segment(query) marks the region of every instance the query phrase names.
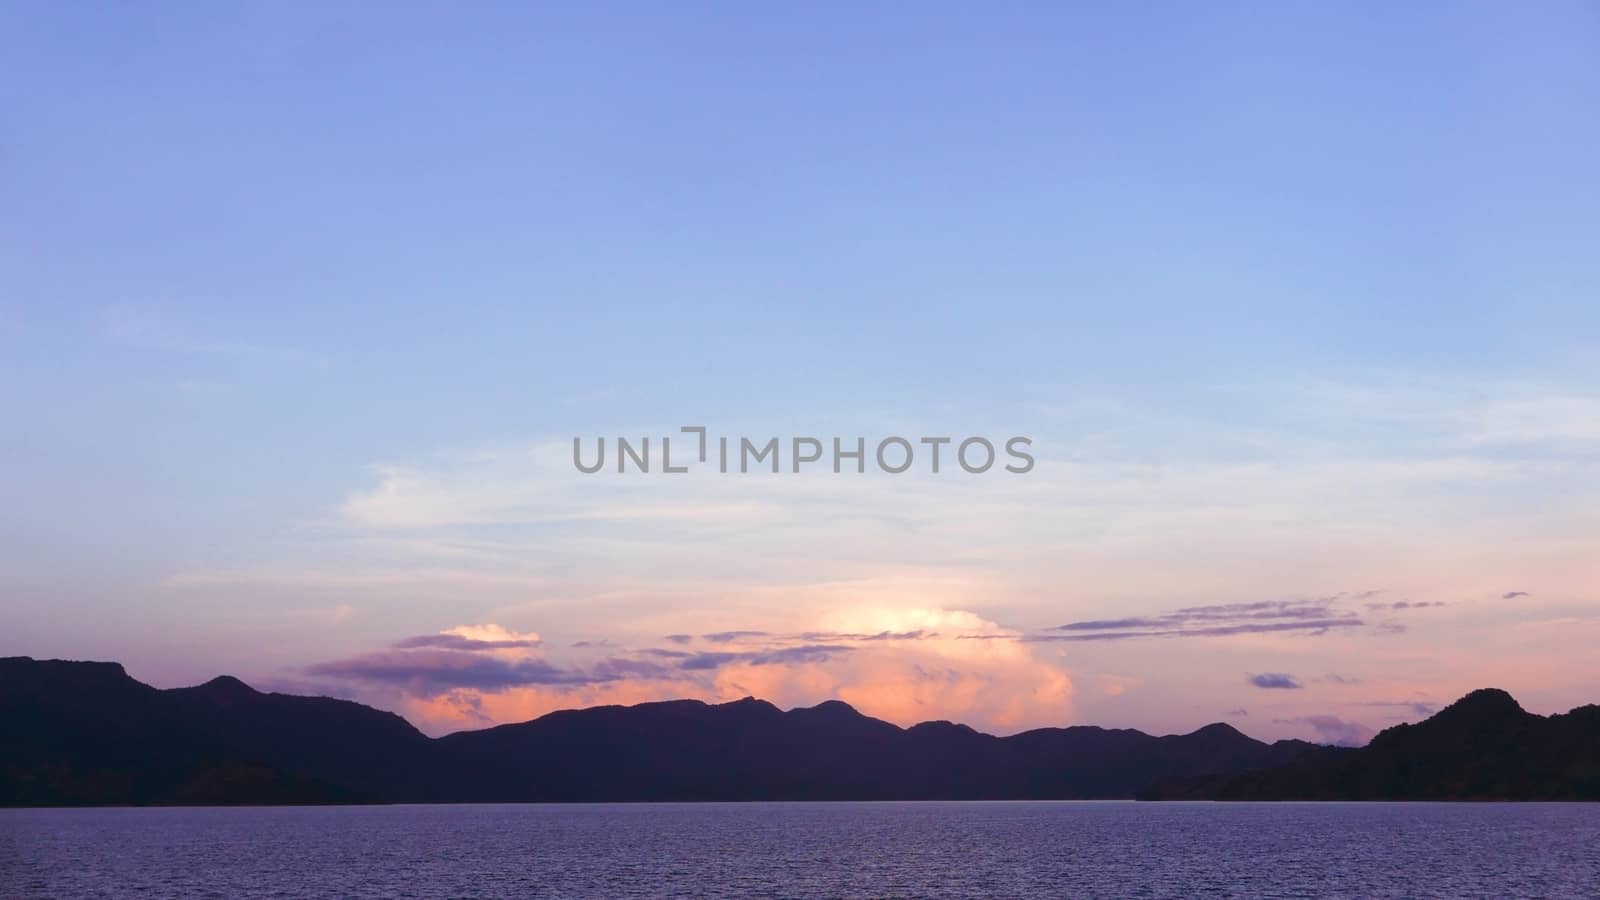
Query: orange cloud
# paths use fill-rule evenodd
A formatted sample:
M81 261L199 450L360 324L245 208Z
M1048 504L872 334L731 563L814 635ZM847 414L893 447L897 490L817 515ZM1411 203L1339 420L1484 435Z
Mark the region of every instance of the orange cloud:
M514 632L496 625L460 626L443 633L482 643L481 651L452 648L451 672L463 672L461 656L495 656L489 675L527 672L537 683L473 683L465 679L411 678L398 685L400 711L426 731L437 733L531 719L557 709L687 698L718 702L753 695L785 707L807 706L831 699L843 700L867 714L903 725L938 719L960 721L985 730L1008 732L1031 727L1068 724L1072 719L1073 682L1065 668L1041 655L1051 651L1014 640L1019 634L966 611L926 608L856 608L821 616L814 631L782 636L755 631L722 633L701 640L710 650L642 649L567 668L544 660L542 650L508 644L537 642L537 635ZM394 649L381 654L321 667L321 671L369 674L405 668ZM421 667L432 665L439 649L400 652Z

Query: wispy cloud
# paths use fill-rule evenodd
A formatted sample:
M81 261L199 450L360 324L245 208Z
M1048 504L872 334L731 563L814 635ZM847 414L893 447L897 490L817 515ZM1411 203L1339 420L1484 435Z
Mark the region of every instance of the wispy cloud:
M1372 729L1360 723L1346 720L1333 715L1317 714L1290 718L1274 719L1275 723L1309 727L1318 737L1321 742L1340 746L1355 747L1365 745L1373 736Z
M1270 689L1301 689L1303 686L1298 679L1291 675L1283 673L1261 673L1248 676L1248 682L1257 688Z
M543 647L537 636L518 637L497 625L464 626L447 632L409 637L396 642L387 650L307 666L306 675L394 685L415 694L431 695L459 688L494 690L527 685L568 686L601 684L624 680L677 679L688 673L711 671L738 664L758 666L820 662L855 649L845 645L809 643L749 651L693 652L653 648L586 661L581 664L559 665L527 652ZM591 647L604 646L606 642L585 642ZM509 655L490 651L520 651Z
M766 637L768 632L757 630L730 630L701 635L702 639L714 643L727 643L737 641L745 638Z
M733 630L700 635L702 640L717 644L760 642L862 642L907 641L940 638L940 633L923 629L914 629L902 632L884 631L873 633L854 633L831 631L809 631L781 634L758 630ZM668 636L668 640L687 635ZM688 641L675 641L682 644Z
M1105 641L1165 637L1216 637L1247 634L1295 632L1322 634L1331 629L1360 627L1366 623L1355 614L1335 607L1336 597L1299 601L1264 601L1183 608L1160 616L1078 621L1055 627L1050 634L1030 635L1028 641Z
M638 660L607 658L583 668L558 666L541 659L505 660L469 651L420 649L416 650L381 652L311 665L305 668L306 675L397 686L417 695L433 695L459 688L494 690L527 685L589 685L629 679L667 678L665 667Z
M458 634L442 633L417 636L399 641L394 646L400 649L416 649L429 648L470 651L504 649L529 648L538 647L543 642L536 640L517 639L501 640L486 640L467 637Z
M1371 611L1399 611L1443 607L1448 605L1441 601L1398 601L1387 603L1368 603L1365 608Z
M1362 705L1379 708L1389 708L1403 710L1410 715L1404 717L1429 717L1439 710L1439 705L1431 702L1416 700L1403 700L1401 701L1367 701Z
M831 644L806 644L763 651L741 652L705 652L689 654L678 663L679 668L690 671L710 670L740 663L745 663L756 666L816 662L824 661L836 655L852 652L855 648Z

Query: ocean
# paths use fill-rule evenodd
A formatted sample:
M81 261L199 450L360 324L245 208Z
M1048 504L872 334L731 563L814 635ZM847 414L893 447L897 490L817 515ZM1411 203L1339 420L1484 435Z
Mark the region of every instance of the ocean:
M889 802L875 803L356 806L345 807L0 809L0 894L9 897L559 897L566 898L723 897L864 898L911 897L1600 897L1600 804L1348 803L1217 804L1105 802Z

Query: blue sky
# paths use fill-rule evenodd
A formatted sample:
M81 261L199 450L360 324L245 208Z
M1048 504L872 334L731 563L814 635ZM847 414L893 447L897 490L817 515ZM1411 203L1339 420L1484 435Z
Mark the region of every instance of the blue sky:
M0 6L0 452L1 652L118 658L156 682L220 671L291 681L316 663L419 633L487 624L564 641L675 629L672 620L774 623L798 609L959 609L1020 633L1085 618L1385 589L1457 604L1546 581L1540 616L1592 621L1596 579L1578 551L1590 534L1600 316L1600 15L1591 4L1152 4L766 8L524 5L173 4L93 9L21 2ZM642 497L674 526L547 462L572 434L654 433L699 421L735 434L1033 434L1045 461L1030 484L920 485L917 491L711 483ZM1202 652L1056 659L1074 705L1037 712L1178 727L1201 697L1216 710L1249 705L1244 668L1308 649L1217 644ZM1367 680L1441 694L1474 684L1469 669L1415 661L1471 651L1524 606L1407 630L1411 656ZM1592 665L1561 684L1528 674L1556 706L1597 682ZM1318 695L1256 730L1283 730L1346 701ZM987 550L954 591L941 566L964 548ZM1328 668L1375 655L1355 643L1329 652ZM1216 670L1217 683L1183 696L1175 686ZM1564 645L1531 638L1529 654L1560 657ZM1444 553L1417 573L1412 544ZM1150 687L1097 694L1100 677ZM939 530L969 516L974 533Z

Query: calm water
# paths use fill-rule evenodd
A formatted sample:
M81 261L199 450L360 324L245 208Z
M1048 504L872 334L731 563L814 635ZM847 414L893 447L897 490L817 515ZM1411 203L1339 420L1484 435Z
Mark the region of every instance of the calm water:
M1432 804L852 803L848 804L565 805L195 809L0 810L0 896L361 897L549 896L554 897L1027 897L1282 896L1509 897L1600 896L1600 805Z

